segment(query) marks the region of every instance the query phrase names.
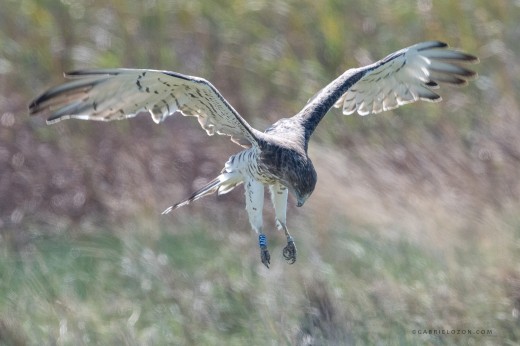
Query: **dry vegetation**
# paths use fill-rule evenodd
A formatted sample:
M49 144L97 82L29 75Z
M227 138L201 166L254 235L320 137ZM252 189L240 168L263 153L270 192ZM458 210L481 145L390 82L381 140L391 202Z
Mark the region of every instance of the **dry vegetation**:
M123 4L106 7L102 1L47 3L6 1L0 16L0 343L17 345L48 344L208 345L279 344L316 345L372 344L430 345L459 344L519 344L520 316L520 145L518 5L513 2L377 1L369 3L332 1L317 6L314 1L224 1L205 4L155 1L134 6ZM316 190L303 209L290 208L289 221L299 248L299 261L291 267L282 260L283 236L271 231L272 269L262 267L246 216L240 191L218 198L209 198L165 218L160 211L218 173L226 158L238 149L224 137L208 139L193 120L174 117L158 128L147 116L117 123L64 122L47 128L42 119L28 119L27 102L45 87L60 81L61 71L84 67L152 67L203 76L211 80L250 122L260 128L297 111L316 90L347 67L366 63L404 46L426 39L440 39L480 56L479 80L464 89L441 89L445 101L440 104L417 104L374 117L344 117L332 111L318 130L309 150L320 175ZM413 334L413 330L469 331L473 334L437 335ZM271 210L266 209L267 224L273 227ZM475 334L482 329L492 335Z

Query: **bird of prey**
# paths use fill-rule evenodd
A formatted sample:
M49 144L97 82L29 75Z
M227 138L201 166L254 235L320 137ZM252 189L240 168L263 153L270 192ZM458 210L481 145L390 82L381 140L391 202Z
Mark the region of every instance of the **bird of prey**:
M49 124L70 118L105 121L128 118L147 111L155 123L160 123L168 116L178 112L186 116L195 116L208 135L218 134L230 136L232 141L243 147L242 151L230 157L219 175L186 199L166 209L165 214L205 196L228 193L240 184L244 184L245 190L246 208L251 226L258 236L261 262L268 268L271 263L263 226L264 187L268 186L275 212L275 220L277 228L284 231L288 244L283 250L283 256L291 264L296 261L296 247L287 227L286 218L288 192L294 196L298 207L302 207L315 188L317 175L307 151L311 135L327 112L334 106L342 109L343 114L358 113L362 115L381 112L420 100L436 102L442 99L434 90L442 83L454 85L464 85L476 76L475 72L465 67L463 63L477 63L479 58L461 51L449 49L447 43L431 41L416 44L393 53L370 65L348 70L324 87L295 116L281 119L262 132L251 127L225 99L211 83L204 79L174 72L144 69L95 69L74 71L65 75L70 81L52 88L37 97L30 105L30 115L45 115Z

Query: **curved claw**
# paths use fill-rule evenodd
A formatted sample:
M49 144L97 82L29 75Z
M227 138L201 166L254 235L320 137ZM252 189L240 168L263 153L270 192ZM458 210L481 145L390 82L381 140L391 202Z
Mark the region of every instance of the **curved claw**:
M261 246L260 251L261 262L269 269L270 261L270 254L267 248L268 247L262 247Z
M283 255L286 261L290 264L294 264L296 260L296 256L297 252L296 247L293 240L289 240L286 247L283 250Z

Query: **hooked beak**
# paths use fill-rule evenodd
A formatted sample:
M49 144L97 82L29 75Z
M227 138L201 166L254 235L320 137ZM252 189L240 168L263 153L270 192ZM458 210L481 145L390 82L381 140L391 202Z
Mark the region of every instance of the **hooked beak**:
M299 195L295 192L293 192L294 195L296 199L297 204L297 207L302 207L305 203L310 195L310 194L303 195Z

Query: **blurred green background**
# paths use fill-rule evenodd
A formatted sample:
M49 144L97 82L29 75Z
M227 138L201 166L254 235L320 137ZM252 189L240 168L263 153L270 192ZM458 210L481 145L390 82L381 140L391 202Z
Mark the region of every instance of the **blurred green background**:
M246 345L450 344L509 345L520 344L520 92L520 1L505 0L329 1L292 0L146 1L140 2L85 0L3 0L0 17L0 343L12 345ZM67 121L51 126L28 116L27 104L46 88L62 81L63 71L92 67L127 67L165 69L208 78L252 125L262 130L277 119L295 114L315 92L348 68L366 64L415 42L439 39L480 57L479 79L465 88L441 88L442 104L415 104L375 116L344 116L332 109L311 140L310 153L320 176L315 192L303 208L295 208L291 198L288 219L299 250L298 262L290 267L280 255L286 239L274 228L272 207L266 205L265 216L273 263L269 271L260 262L255 237L248 224L241 188L226 196L210 197L163 217L160 212L218 174L228 156L240 150L225 137L208 138L193 119L174 116L158 127L147 116L111 123ZM428 335L413 331L469 331L473 334Z

